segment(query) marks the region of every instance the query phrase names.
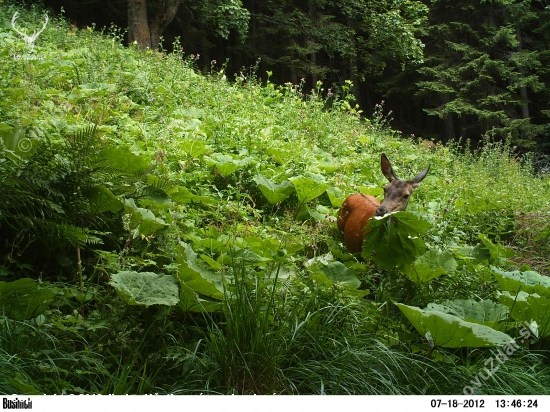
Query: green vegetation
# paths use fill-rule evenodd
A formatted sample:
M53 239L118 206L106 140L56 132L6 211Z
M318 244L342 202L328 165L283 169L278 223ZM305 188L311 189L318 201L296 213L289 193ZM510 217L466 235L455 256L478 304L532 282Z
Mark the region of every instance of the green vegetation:
M5 393L98 393L462 394L467 385L480 394L550 394L550 321L548 317L550 230L550 179L532 174L530 157L516 158L508 145L487 139L478 151L461 151L459 141L443 146L401 137L382 118L366 119L352 102L349 83L345 84L342 100L327 101L322 85L304 95L301 85L260 84L253 69L228 81L223 70L197 75L194 58L183 58L177 42L171 55L121 46L121 31L76 30L61 19L52 18L31 52L9 27L13 6L0 7L0 28L0 193L0 392ZM386 152L399 176L408 177L431 164L430 172L414 195L408 210L375 221L361 257L348 254L335 227L335 214L347 195L357 191L381 197L384 178L379 169L380 152ZM480 381L478 373L503 350L508 357L490 379ZM28 28L40 21L41 11L19 11Z
M475 147L486 133L499 140L509 139L518 152L535 151L539 153L538 169L548 171L548 155L550 151L550 70L550 0L464 0L460 2L445 0L242 0L90 0L41 0L56 13L63 13L81 27L95 25L128 27L127 45L136 41L143 48L159 49L160 34L165 37L160 47L170 50L173 39L180 39L183 51L197 56L197 67L206 72L224 61L230 74L256 64L264 82L268 71L272 72L271 81L280 85L290 81L297 85L301 80L307 93L321 81L334 96L341 96L344 81L349 78L354 84L352 92L362 110L370 116L376 103L384 99L392 110L388 114L403 131L446 143L461 137L473 141ZM149 17L136 18L139 5L147 8ZM34 3L24 0L5 0L20 3ZM145 34L141 38L134 31Z

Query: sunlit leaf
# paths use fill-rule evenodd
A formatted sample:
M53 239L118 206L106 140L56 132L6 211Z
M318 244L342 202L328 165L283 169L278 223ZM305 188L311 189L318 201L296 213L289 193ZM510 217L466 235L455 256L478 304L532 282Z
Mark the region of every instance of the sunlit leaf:
M214 167L223 177L227 177L236 171L241 169L255 162L255 160L251 157L240 158L235 156L224 154L218 153L214 153L211 157L205 156L205 160L207 164Z
M348 268L342 263L338 261L334 261L325 266L321 267L321 271L325 274L328 279L335 283L344 284L348 287L355 289L359 287L361 283L352 269Z
M415 307L398 303L396 304L421 335L424 336L429 333L434 345L453 348L466 347L486 347L509 344L514 341L509 335L486 326L475 323L465 321L455 316L434 310Z
M155 217L154 213L147 209L138 207L133 199L126 199L124 202L125 213L130 214L132 229L137 232L133 234L135 238L139 235L147 235L153 233L167 225L162 219Z
M367 186L369 187L360 186L358 191L363 194L370 195L374 197L376 197L383 196L384 192L383 188L382 188L378 186Z
M183 139L179 142L179 146L184 153L191 157L195 158L201 155L211 153L213 149L208 145L206 141L202 140L194 139Z
M513 271L505 271L491 265L491 271L499 283L501 289L515 293L521 290L528 293L536 293L547 298L550 298L550 277L541 275L534 271L521 271L517 270Z
M125 173L132 174L142 171L145 171L149 166L149 162L143 157L134 154L126 147L110 146L100 151L100 155L106 166Z
M444 274L451 274L455 271L457 264L451 252L447 251L442 252L435 250L431 250L416 259L413 269L405 273L414 283L425 283Z
M332 206L332 207L336 208L341 206L345 200L345 196L344 192L336 187L329 187L326 191Z
M178 282L173 276L148 272L122 271L112 275L110 283L117 291L117 292L127 304L132 305L148 306L155 305L165 305L172 306L177 304L179 300L179 293Z
M319 256L308 260L305 264L311 274L310 279L316 281L320 286L331 287L335 285L344 290L346 295L361 298L370 292L366 290L358 290L361 283L353 269L349 268L339 261L335 261L331 253Z
M297 176L289 178L289 181L294 185L300 206L318 197L326 191L329 187L322 176L313 174L309 174L306 176Z
M270 204L276 204L286 200L295 189L291 182L287 180L283 180L281 183L277 183L268 179L262 175L259 174L254 177L254 180L262 193L266 198Z
M290 147L284 147L284 143L279 147L269 147L266 151L279 165L283 165L292 160L295 153L293 153Z
M339 165L338 161L329 153L326 152L317 147L315 147L311 152L313 156L316 160L318 168L323 171L330 173L338 169Z
M536 293L531 294L521 291L516 295L506 291L499 293L499 301L510 309L510 316L515 320L519 322L536 322L538 326L539 337L550 336L550 298L541 296Z
M260 237L254 236L249 236L244 239L247 245L256 253L262 256L270 259L277 255L281 250L283 245L279 239L267 237L267 238Z
M498 330L502 330L505 325L500 322L508 318L509 311L507 307L499 303L488 300L476 301L472 299L445 301L440 304L432 303L428 304L427 309L434 310L456 316L466 321L477 323L491 327Z
M501 245L495 244L484 234L478 234L479 239L480 238L490 254L491 260L493 262L498 262L503 259L513 257L514 255L514 251Z
M201 203L207 205L211 205L216 203L215 199L207 196L203 196L192 194L187 188L180 186L175 186L165 191L166 195L167 193L173 201L179 204L197 203Z
M221 301L224 296L223 279L221 274L214 273L200 266L197 261L197 255L188 244L182 243L178 249L178 253L176 260L179 265L177 276L181 286L180 303L182 309L196 312L209 311L216 311L221 309Z
M480 243L475 246L463 246L453 249L453 252L457 258L475 264L481 263L485 261L489 262L491 255L489 251L483 243Z

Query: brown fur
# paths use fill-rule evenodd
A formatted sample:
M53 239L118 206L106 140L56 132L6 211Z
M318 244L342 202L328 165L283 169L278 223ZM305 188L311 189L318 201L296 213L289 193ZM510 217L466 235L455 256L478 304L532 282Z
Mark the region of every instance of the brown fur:
M377 209L381 204L374 196L359 194L353 194L348 197L342 205L338 215L337 225L339 230L344 233L344 242L349 252L353 253L360 252L363 244L364 236L370 229L366 228L369 219L374 216Z

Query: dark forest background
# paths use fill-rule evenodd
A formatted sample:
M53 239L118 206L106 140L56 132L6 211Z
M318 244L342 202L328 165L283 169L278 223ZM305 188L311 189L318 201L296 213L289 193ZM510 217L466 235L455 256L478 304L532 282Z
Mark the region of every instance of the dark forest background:
M225 68L228 78L241 71L249 76L251 70L261 79L280 84L288 82L301 83L307 92L321 81L324 93L338 95L345 93L347 80L352 80L355 99L367 117L384 100L384 115L391 110L392 126L406 133L444 142L459 138L468 139L475 143L488 134L498 139L507 139L519 149L550 153L550 2L546 0L470 0L458 2L450 0L377 0L331 0L173 0L169 1L149 0L44 0L43 4L56 13L62 13L78 26L109 27L112 23L123 28L129 27L133 9L145 6L147 13L127 34L127 39L140 41L135 28L156 31L161 37L161 47L170 51L177 38L185 54L198 56L196 63L202 71Z

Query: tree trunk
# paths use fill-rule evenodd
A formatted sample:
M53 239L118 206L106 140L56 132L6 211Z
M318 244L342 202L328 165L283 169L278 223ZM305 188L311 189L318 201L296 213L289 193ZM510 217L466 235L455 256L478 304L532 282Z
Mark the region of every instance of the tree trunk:
M135 41L139 45L141 49L151 48L151 37L148 20L146 0L128 0L128 43L131 44Z
M160 37L165 29L172 21L177 11L183 0L163 0L159 1L157 11L155 17L151 23L149 23L147 12L147 0L128 0L128 23L129 29L128 34L129 44L136 41L142 50L149 48L154 50L158 49L160 41Z
M158 7L156 15L154 19L150 24L151 42L151 48L155 50L159 48L160 42L160 37L164 31L173 20L183 0L165 0L163 1L159 1Z

